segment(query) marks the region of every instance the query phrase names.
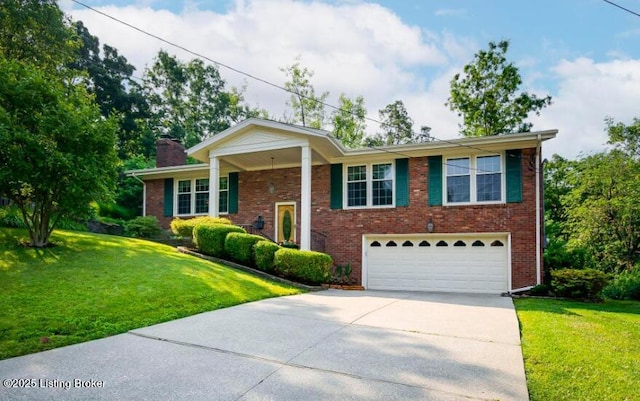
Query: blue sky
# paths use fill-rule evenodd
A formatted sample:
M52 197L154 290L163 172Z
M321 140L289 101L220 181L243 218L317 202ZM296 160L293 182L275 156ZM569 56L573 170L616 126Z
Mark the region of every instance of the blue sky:
M511 1L506 0L424 1L304 1L282 0L193 1L145 0L83 0L89 5L217 60L279 84L285 79L279 68L290 64L300 55L303 64L316 72L312 82L318 91L331 91L330 102L342 92L350 96L364 95L370 117L377 118L377 111L396 99L403 99L417 126L430 125L435 135L446 139L458 137L458 118L444 106L448 96L448 82L487 42L509 39L511 44L508 56L520 69L524 83L522 89L542 95L551 94L555 102L538 117L533 116L534 129L560 129L559 137L547 145L546 154L557 153L570 157L602 150L606 141L603 120L607 115L626 123L640 114L640 19L601 0ZM193 57L135 32L66 0L61 0L62 7L75 19L81 19L101 41L114 46L142 71L161 47L185 60ZM287 113L285 104L287 95L221 68L222 75L232 85L247 87L246 98L250 103L266 108L276 117ZM622 6L640 13L640 0L615 0Z

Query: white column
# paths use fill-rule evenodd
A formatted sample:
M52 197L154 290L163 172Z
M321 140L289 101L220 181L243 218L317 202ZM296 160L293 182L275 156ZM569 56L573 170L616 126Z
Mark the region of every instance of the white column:
M209 189L209 216L215 217L219 217L219 181L220 177L219 164L219 160L215 155L210 155L210 166Z
M301 212L300 249L305 250L311 250L311 170L311 151L309 146L302 146L301 151Z

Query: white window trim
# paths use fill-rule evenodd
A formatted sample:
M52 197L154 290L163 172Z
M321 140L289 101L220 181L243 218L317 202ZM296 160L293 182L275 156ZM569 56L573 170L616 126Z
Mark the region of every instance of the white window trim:
M448 206L488 205L497 204L506 204L506 160L504 153L494 153L496 154L466 155L452 156L444 159L444 164L442 185L443 201L443 205ZM477 182L476 178L477 166L477 159L483 157L488 157L491 156L500 156L501 192L501 199L497 201L477 201ZM467 158L470 160L470 202L449 202L447 192L447 181L448 177L447 172L449 166L448 160Z
M220 207L220 195L223 191L227 193L227 210L226 212L222 212L218 211L220 216L221 215L227 215L229 214L228 209L229 211L229 176L227 175L222 175L218 178L226 178L227 182L227 188L226 190L222 190L218 189L218 210Z
M201 176L203 177L187 178L174 178L174 201L173 216L179 217L196 216L205 216L209 215L209 211L202 213L195 213L196 204L196 193L204 193L202 192L196 192L196 180L207 179L211 179L207 176ZM190 209L190 213L182 214L178 214L179 201L178 201L180 193L178 193L178 186L180 181L190 181L191 188L190 197L191 195ZM211 189L211 182L209 182L209 191L206 193L210 193ZM228 211L224 213L218 213L221 215L228 215ZM228 174L227 177L227 194L228 192ZM228 195L227 197L227 203L228 201ZM226 209L228 210L228 204Z
M345 164L343 167L343 201L344 209L375 209L396 208L396 190L395 161L378 161L380 162L362 163L357 163ZM382 164L391 164L392 196L392 203L389 205L373 205L373 165L379 165ZM365 206L348 206L348 168L351 167L362 166L365 165L366 175L366 183L367 197Z

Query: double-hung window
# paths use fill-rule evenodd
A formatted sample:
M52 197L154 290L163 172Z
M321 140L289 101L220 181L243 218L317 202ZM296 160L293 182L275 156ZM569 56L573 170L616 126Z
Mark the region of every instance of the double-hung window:
M347 166L346 177L347 177L346 184L347 189L346 194L346 203L347 207L371 207L392 206L394 202L394 188L393 167L393 163L381 163L377 164L367 164Z
M466 157L447 159L445 163L446 173L446 200L448 204L465 203L484 203L501 202L503 199L503 186L502 158L498 155L492 155L488 156Z
M209 213L209 204L210 182L208 178L177 180L177 215L200 215ZM228 213L228 176L220 177L219 196L219 213Z

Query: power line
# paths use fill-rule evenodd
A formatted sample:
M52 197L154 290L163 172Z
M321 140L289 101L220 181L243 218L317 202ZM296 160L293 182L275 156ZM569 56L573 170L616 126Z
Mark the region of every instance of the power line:
M197 52L191 50L181 45L149 32L129 23L90 6L78 0L70 0L79 5L110 19L164 43L184 51L199 58L209 61L219 67L223 67L234 72L288 93L310 100L332 109L356 115L356 113L350 110L343 109L337 106L306 96L282 86L266 80L221 62L214 60L209 57ZM439 138L429 135L435 142L440 142L492 154L496 154L494 152L470 145ZM364 116L365 120L373 122L378 125L382 125L385 123L370 117ZM409 133L416 134L418 133L412 130Z
M602 0L605 2L613 6L623 10L633 15L640 17L640 13L634 11L624 7L612 1L608 0Z

